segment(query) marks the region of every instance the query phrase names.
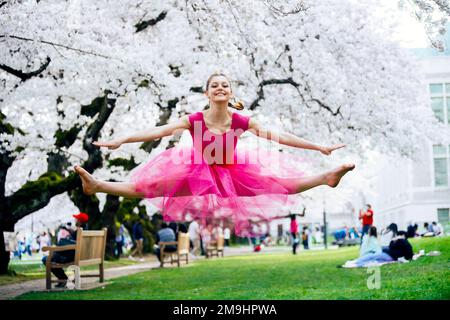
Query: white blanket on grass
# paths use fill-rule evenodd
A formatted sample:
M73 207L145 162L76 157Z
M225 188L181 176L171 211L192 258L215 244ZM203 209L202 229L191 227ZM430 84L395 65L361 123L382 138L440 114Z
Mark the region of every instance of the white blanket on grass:
M408 263L411 261L404 259L404 257L400 258L396 261L382 262L369 262L361 266L357 266L356 264L356 260L350 260L345 263L342 267L345 268L364 268L376 266L380 266L388 264L403 263ZM432 251L427 254L426 255L424 251L421 251L413 256L412 260L416 260L423 256L439 256L441 252L437 251Z

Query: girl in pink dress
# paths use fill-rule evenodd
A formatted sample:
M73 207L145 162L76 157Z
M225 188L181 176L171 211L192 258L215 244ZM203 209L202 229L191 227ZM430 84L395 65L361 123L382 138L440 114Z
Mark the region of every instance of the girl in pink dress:
M184 129L190 130L194 146L188 148L174 147L166 150L145 164L141 165L133 174L130 182L113 182L97 180L84 169L76 165L75 170L80 176L84 192L88 195L101 192L118 196L147 198L160 209L166 221L184 221L186 214L200 221L223 219L231 219L235 226L236 235L245 235L251 228L252 220L267 220L289 210L289 205L293 203L293 197L306 190L322 185L336 187L343 176L356 166L352 164L344 164L330 171L318 175L306 177L297 167L281 158L273 157L280 154L258 151L257 157L255 152L243 152L237 145L238 139L245 131L249 131L257 136L293 147L314 150L328 155L345 145L319 146L288 133L278 133L263 126L253 119L231 111L229 107L242 110L242 104L233 105L229 102L233 95L229 81L224 74L214 73L207 81L205 94L209 100L209 109L186 116L174 122L137 133L130 136L108 142L93 142L95 146L115 149L126 143L150 141L175 134Z

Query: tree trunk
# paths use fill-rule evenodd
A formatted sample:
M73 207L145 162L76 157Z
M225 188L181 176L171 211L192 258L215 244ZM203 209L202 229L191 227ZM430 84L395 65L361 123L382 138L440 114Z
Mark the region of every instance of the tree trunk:
M61 175L63 175L63 171L69 166L69 163L66 156L59 153L50 152L49 154L48 152L48 160L47 158L48 167L47 171L50 172L56 172Z
M99 202L98 198L94 195L90 196L85 195L81 189L79 188L71 191L70 194L70 198L75 205L79 208L81 212L88 214L89 218L88 224L90 229L99 229L102 227L101 218L101 213L99 210Z
M8 266L10 259L10 252L5 250L5 242L4 238L3 229L0 229L0 274L7 274L8 272Z
M119 208L120 204L119 197L111 195L107 195L107 199L102 214L102 226L107 227L108 231L107 236L107 240L105 254L105 259L109 260L115 258L115 253L114 255L115 250L116 224L115 226L116 218L116 214Z

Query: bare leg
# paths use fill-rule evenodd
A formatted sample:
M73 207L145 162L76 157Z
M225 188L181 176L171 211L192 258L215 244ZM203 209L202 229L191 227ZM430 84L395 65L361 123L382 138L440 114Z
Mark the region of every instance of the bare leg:
M138 245L136 241L136 248L130 252L129 258L130 256L131 258L135 255L138 250Z
M142 258L144 257L143 252L143 239L139 239L137 240L136 241L136 248L130 253L129 257L133 258L133 256L137 254L140 258Z
M79 175L82 181L83 192L88 195L91 195L97 193L103 193L130 198L144 198L144 194L135 190L135 186L132 183L114 182L101 181L96 179L84 169L78 166L77 165L74 169Z
M328 172L314 176L302 178L300 178L298 182L299 186L296 193L300 193L315 187L322 185L327 185L334 188L339 184L341 178L348 172L355 168L355 164L344 164Z
M138 254L142 259L144 255L143 254L143 239L139 239L137 242L138 248Z

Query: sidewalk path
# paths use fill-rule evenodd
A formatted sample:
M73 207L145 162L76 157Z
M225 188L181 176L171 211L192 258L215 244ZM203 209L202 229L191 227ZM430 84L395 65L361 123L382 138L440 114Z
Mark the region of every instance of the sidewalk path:
M31 291L46 291L45 286L45 279L37 279L23 282L0 286L0 300L7 300ZM116 278L150 270L155 268L159 268L159 262L152 255L150 261L140 263L133 265L105 269L105 280L110 280ZM241 247L226 247L224 254L226 256L236 256L253 254L252 246L243 246ZM82 278L82 290L90 289L97 287L106 286L107 282L103 283L99 283L97 278ZM287 253L291 251L291 247L285 246L275 246L273 247L266 247L260 252L254 254L277 253ZM82 273L85 274L93 273L93 271L87 271ZM191 261L196 261L196 259L191 259ZM170 264L166 264L170 268Z

